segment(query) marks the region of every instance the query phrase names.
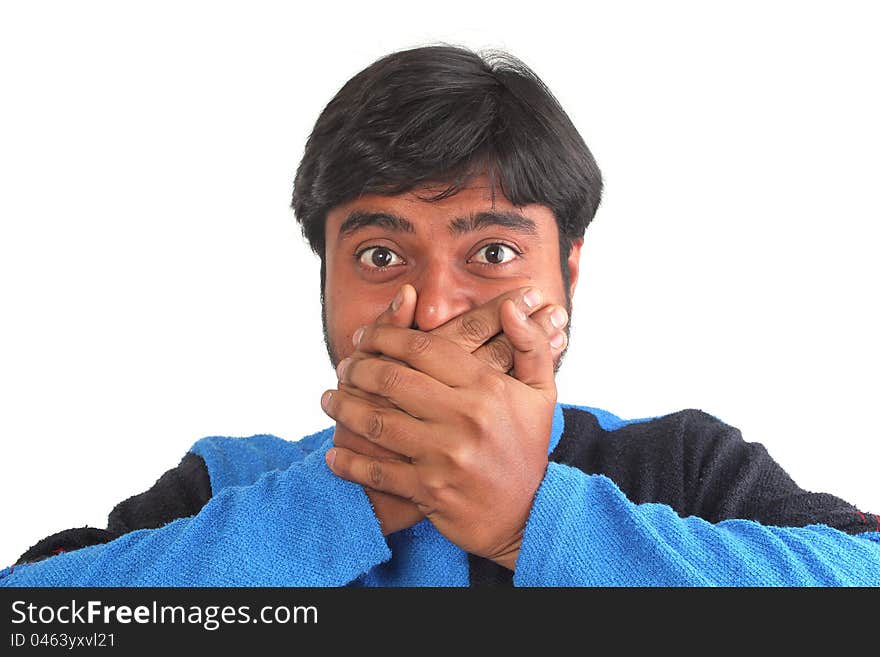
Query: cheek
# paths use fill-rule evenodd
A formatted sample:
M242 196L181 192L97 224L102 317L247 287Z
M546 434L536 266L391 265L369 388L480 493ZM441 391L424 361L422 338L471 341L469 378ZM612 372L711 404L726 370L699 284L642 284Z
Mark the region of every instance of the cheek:
M367 293L361 288L354 286L338 286L332 287L328 284L325 294L325 307L328 335L335 354L340 359L348 356L355 350L351 340L354 333L360 326L371 324L390 305L391 299L386 299L384 294L380 297L374 294Z
M536 264L531 282L538 286L544 291L546 300L564 306L566 301L565 285L563 277L563 272L558 249L547 249L540 262Z
M544 292L546 302L566 306L566 297L564 283L562 276L561 268L557 268L554 276L546 276L541 278L540 282L536 282Z

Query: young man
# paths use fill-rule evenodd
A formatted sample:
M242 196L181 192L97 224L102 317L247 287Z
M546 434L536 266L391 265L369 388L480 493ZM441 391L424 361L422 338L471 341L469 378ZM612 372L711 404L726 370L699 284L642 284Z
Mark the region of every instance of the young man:
M347 82L320 115L294 181L293 208L320 260L325 343L340 384L320 397L335 426L292 443L273 436L202 439L148 491L116 506L105 530L86 528L64 531L39 542L0 576L4 585L320 585L727 585L880 584L880 533L867 516L837 497L801 490L758 444L744 442L738 431L701 411L687 410L656 418L626 421L599 409L557 404L554 375L565 351L584 231L600 205L601 175L587 147L551 93L529 69L510 56L496 54L486 59L459 47L426 47L395 53L376 62Z

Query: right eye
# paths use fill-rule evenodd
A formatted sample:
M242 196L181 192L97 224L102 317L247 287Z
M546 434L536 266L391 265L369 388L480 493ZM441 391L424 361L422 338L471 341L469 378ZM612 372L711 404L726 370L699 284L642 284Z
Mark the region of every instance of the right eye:
M396 253L387 247L381 246L373 246L360 251L357 255L360 264L370 269L386 269L393 266L404 264L403 259Z

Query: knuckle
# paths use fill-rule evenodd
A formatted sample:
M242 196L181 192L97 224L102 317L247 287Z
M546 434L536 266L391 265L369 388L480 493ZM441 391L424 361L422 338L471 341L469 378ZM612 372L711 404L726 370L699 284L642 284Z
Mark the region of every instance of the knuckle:
M460 326L460 330L462 337L469 341L480 344L490 336L489 327L486 321L477 315L470 315L461 319Z
M379 373L378 382L380 391L383 395L387 395L396 391L401 384L402 377L399 368L395 365L385 365Z
M384 420L383 413L377 409L371 412L370 413L367 419L366 432L366 437L373 442L379 442L383 436L384 430Z
M368 467L368 478L372 486L379 487L384 483L386 477L380 461L376 460L370 460Z
M429 352L432 346L432 338L429 334L420 332L415 334L410 338L408 346L410 353L415 355L419 355Z
M485 396L481 395L469 403L463 405L462 412L466 425L468 428L467 434L479 436L485 435L491 427L492 419L492 415L494 411L495 405L490 403Z
M422 488L424 492L424 497L435 502L439 499L442 499L448 490L448 484L445 478L436 475L432 475L424 478L422 482Z
M474 451L467 441L462 440L449 449L446 455L449 463L454 469L461 471L468 472L472 470L476 460Z
M428 486L423 489L423 495L429 502L431 507L438 511L454 509L459 501L459 497L451 483L445 479L437 478L430 481Z
M486 344L488 352L488 363L497 370L504 373L508 372L513 366L513 359L512 350L509 344L503 338L498 338Z

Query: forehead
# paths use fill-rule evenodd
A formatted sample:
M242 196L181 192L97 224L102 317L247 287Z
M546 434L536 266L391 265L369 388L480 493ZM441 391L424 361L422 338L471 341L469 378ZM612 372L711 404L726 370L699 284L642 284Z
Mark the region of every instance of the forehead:
M437 237L440 233L462 234L461 227L469 223L473 225L473 218L481 212L505 212L526 217L534 225L536 237L544 239L557 236L557 227L553 212L546 206L539 204L513 205L496 185L493 195L487 176L480 176L451 196L437 201L425 200L445 189L445 185L426 186L396 195L365 194L348 202L334 207L328 212L325 231L328 245L336 241L340 228L356 211L385 212L404 219L411 225L412 231L416 236Z

